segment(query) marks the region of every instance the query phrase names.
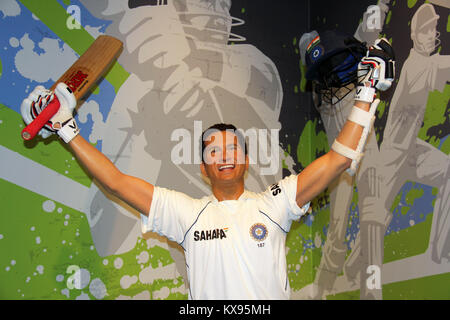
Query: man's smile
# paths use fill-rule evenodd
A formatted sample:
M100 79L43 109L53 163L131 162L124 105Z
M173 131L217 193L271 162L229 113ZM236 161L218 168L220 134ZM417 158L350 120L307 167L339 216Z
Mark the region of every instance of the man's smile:
M234 164L227 164L219 166L219 171L228 170L232 170L236 167L235 166Z

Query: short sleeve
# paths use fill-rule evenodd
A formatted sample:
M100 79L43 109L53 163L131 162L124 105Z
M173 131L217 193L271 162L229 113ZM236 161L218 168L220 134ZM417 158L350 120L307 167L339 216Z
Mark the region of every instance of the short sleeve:
M263 194L263 200L265 204L266 210L265 214L271 217L275 221L287 232L289 231L292 221L297 220L307 213L310 206L310 202L301 207L299 207L296 201L297 187L297 175L291 175L281 180L277 183L270 186Z
M170 240L175 241L178 243L182 242L186 230L192 219L192 213L196 210L198 200L191 198L183 193L155 186L151 205L148 217L142 214L141 215L141 227L143 234L150 231L155 232L166 237Z
M310 201L301 207L299 207L296 201L298 179L298 175L291 175L281 180L279 184L281 188L285 189L285 195L284 193L285 198L284 200L287 204L289 215L290 220L295 220L299 219L302 215L306 214L310 206Z

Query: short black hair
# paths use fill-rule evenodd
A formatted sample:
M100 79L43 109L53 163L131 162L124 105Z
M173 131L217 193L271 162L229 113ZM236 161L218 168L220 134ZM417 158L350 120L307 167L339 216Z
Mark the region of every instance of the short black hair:
M246 144L245 138L241 130L237 129L234 125L230 124L220 123L218 123L211 126L202 132L202 134L200 138L201 140L201 158L203 163L204 161L204 151L206 147L205 140L214 132L221 131L229 131L233 132L236 136L239 144L244 150L245 155L249 154L248 153L247 142Z

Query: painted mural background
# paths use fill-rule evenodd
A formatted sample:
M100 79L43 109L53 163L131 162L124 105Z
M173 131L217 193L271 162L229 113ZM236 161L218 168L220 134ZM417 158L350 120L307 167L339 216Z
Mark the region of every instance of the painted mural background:
M269 141L269 152L259 156L246 181L247 188L258 191L286 175L297 172L329 149L328 138L332 133L324 123L326 117L314 107L310 84L305 80L298 47L301 35L312 30L338 29L371 41L382 35L392 43L397 57L395 86L382 95L376 119L372 155L363 165L368 173L351 182L348 209L335 213L331 188L314 200L312 214L292 226L287 242L288 273L293 299L325 298L330 299L450 299L449 213L450 91L450 63L449 54L450 10L445 1L343 1L251 1L157 0L153 1L1 0L0 10L0 299L187 299L184 255L177 245L154 234L141 235L138 214L99 191L97 186L55 137L24 143L19 134L23 124L19 111L21 101L38 84L49 87L100 33L110 34L124 41L125 49L117 63L91 95L76 117L81 134L125 171L160 185L198 196L208 193L208 186L202 181L196 164L174 164L169 155L178 143L170 137L175 130L184 128L194 136L199 123L205 128L216 122L233 122L238 128L266 130L268 134L257 142ZM379 246L383 266L379 274L358 263L357 251L373 252L363 246L370 232L362 231L362 224L369 230L378 230L378 239L367 243ZM415 62L411 48L420 49L411 39L413 26L437 23L438 39L429 40L430 52L419 56ZM318 280L326 260L333 261L333 220L343 221L343 239L334 240L344 248L331 277ZM378 28L366 28L374 13L366 8L377 4L381 14ZM414 143L413 155L409 146L400 147L408 135ZM367 279L373 287L373 296L364 295ZM368 187L375 183L379 191L384 189L392 199ZM270 129L278 133L278 143L271 141ZM405 170L400 165L400 158L407 157ZM440 243L437 253L433 254L433 243ZM402 125L390 125L396 118ZM395 141L395 132L403 140ZM375 198L375 207L367 204ZM274 158L277 165L269 165Z

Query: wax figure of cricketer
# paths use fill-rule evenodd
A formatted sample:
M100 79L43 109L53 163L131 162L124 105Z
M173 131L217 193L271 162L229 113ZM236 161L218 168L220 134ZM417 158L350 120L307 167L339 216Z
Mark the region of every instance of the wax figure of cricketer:
M391 46L384 39L376 41L359 63L359 72L366 75L358 87L354 108L329 152L314 161L299 174L288 176L261 193L255 193L244 189L244 175L249 166L246 147L241 135L232 125L218 124L203 132L201 173L210 180L212 195L198 199L194 199L180 192L159 187L141 179L123 173L105 156L82 137L73 117L73 112L76 102L69 88L63 82L57 85L54 94L39 85L22 104L21 112L26 124L30 123L56 95L61 104L60 110L40 132L40 136L47 137L49 132L57 133L68 146L81 164L105 189L140 212L143 232L155 231L180 244L185 251L190 299L289 299L290 293L286 264L285 241L292 222L305 214L312 199L326 188L329 183L348 168L356 168L361 158L364 143L363 132L371 129L378 98L374 101L377 90L387 90L394 79L387 71L393 69L394 57Z

